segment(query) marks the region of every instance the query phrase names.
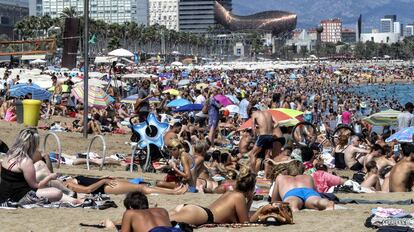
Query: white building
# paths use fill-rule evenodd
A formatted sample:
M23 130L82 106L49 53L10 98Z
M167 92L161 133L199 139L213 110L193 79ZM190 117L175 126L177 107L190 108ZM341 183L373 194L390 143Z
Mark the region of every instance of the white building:
M414 24L409 24L405 26L404 35L405 36L414 36Z
M377 43L383 43L390 44L399 42L401 38L401 34L399 33L383 33L379 32L381 33L362 33L361 36L361 42L365 42L370 41Z
M147 25L147 18L144 13L148 11L148 4L142 4L149 1L147 0L90 0L90 7L89 9L91 18L97 20L102 20L108 23L121 23L134 21L140 24ZM64 8L74 7L78 14L83 15L84 4L82 0L29 0L30 15L39 16L48 14L52 17L59 17Z
M179 0L149 0L149 25L153 25L157 24L165 26L167 29L179 31Z
M285 45L291 46L295 46L296 48L296 52L299 53L303 48L307 51L313 51L316 47L316 39L317 41L316 30L314 33L314 29L311 31L303 30L295 32L293 38L287 41Z

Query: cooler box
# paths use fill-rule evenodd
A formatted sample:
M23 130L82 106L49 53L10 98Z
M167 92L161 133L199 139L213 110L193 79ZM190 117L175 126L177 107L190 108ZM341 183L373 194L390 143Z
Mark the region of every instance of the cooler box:
M30 126L36 127L38 124L39 119L40 117L40 113L41 101L39 100L23 100L24 116L24 120L23 120L25 125Z

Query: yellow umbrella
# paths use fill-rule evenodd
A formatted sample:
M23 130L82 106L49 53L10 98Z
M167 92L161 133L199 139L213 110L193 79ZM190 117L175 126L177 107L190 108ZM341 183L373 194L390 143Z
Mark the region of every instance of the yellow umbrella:
M199 83L201 84L197 84L196 87L196 88L201 90L207 88L209 85L205 83Z
M175 96L177 96L181 93L177 90L175 89L169 89L162 92L164 93L168 93Z

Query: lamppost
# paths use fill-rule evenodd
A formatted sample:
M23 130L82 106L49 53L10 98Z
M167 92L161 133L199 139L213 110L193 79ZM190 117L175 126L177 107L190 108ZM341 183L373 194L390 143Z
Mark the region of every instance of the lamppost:
M86 138L88 137L88 80L89 58L88 54L89 50L88 38L89 32L89 0L84 0L84 40L83 38L84 46L84 114L83 123L84 121L83 130L83 137Z

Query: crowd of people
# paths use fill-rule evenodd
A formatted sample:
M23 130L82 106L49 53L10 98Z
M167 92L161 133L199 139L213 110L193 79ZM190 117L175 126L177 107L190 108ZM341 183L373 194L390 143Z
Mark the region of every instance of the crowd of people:
M132 183L111 177L92 178L81 176L61 178L54 172L48 155L38 152L39 136L35 129L26 129L20 132L16 141L7 152L1 164L0 202L24 202L29 194L52 201L63 201L79 204L82 200L82 194L128 194L124 202L126 209L121 222L107 223L113 226L122 226L122 231L165 231L181 230L170 222L175 222L198 226L202 224L255 222L275 213L281 207L280 202L287 203L293 212L303 209L331 210L335 208L333 201L324 197L321 193L341 191L341 186L359 186L358 192L402 192L411 191L413 186L412 175L414 171L414 143L384 142L391 134L414 125L413 103L402 104L393 96L383 96L380 100L349 89L362 80L361 75L368 72L375 77L367 82L381 82L397 79L412 79L413 71L407 68L395 69L379 68L373 71L365 71L355 68L341 71L340 75L330 66L321 65L296 69L268 71L262 70L198 70L184 71L180 69L164 70L148 67L149 78L127 81L127 85L116 87L108 85L106 90L113 100L105 109L93 108L83 113L83 105L69 93L74 85L70 75L63 74L65 81L59 84L55 73L51 78L54 87L51 101L44 101L42 114L44 118L57 114L74 118L72 125L61 124L57 121L48 127L66 131L83 132L83 115L87 113L89 117L88 128L89 133L130 133L129 123L144 123L149 114L154 114L159 120L170 124L168 131L163 135L164 145L157 151L170 159L153 169L166 173L165 181L158 181L151 186L146 183ZM162 208L149 208L145 194L183 194L187 192L223 194L209 206L202 206L189 204L179 205L169 212ZM286 125L268 110L281 108L304 112L298 121L304 121L308 127L302 130L294 125ZM394 124L379 127L368 123L363 118L385 109L402 111ZM18 83L19 79L7 80L0 110L0 118L9 121L15 121L15 100L6 95L8 87ZM267 198L270 203L249 215L252 202L257 196L257 179L269 180L271 188ZM202 107L182 113L174 107L170 107L169 103L180 98ZM137 96L134 105L120 102L125 97L133 94ZM350 170L347 177L336 175L343 170ZM338 132L337 128L345 128L349 133ZM139 142L139 138L132 136L133 142ZM314 141L309 142L307 138L314 136ZM250 121L252 125L241 128ZM290 221L288 213L284 220ZM184 79L189 81L182 85Z

